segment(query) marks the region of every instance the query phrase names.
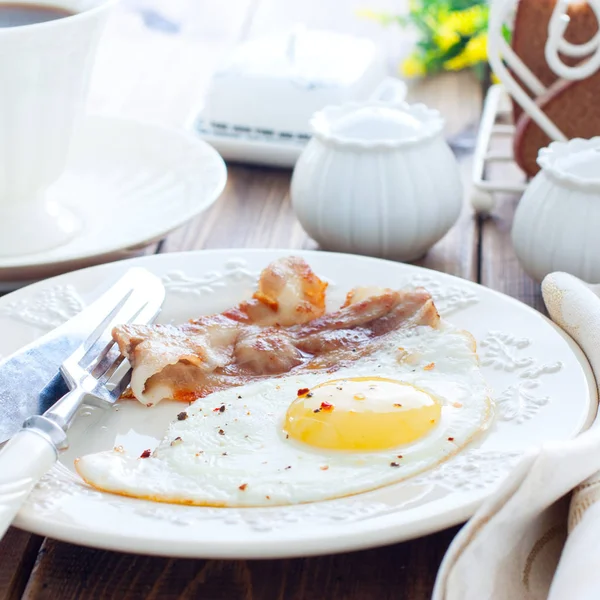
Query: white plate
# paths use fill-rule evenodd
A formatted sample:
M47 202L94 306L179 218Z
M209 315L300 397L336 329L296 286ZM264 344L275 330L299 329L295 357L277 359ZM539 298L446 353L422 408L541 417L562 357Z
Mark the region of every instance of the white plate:
M247 558L284 557L346 551L395 542L437 531L465 520L496 487L525 448L545 441L571 438L591 423L597 410L596 386L586 359L574 343L541 314L515 300L472 283L451 276L403 264L362 257L317 252L260 250L222 250L191 253L156 255L79 271L36 284L0 299L0 353L6 355L75 313L132 265L144 266L164 278L168 293L161 321L176 322L229 307L251 293L258 271L278 256L293 254L305 256L316 272L330 281L330 300L339 302L347 290L359 283L399 287L409 284L425 285L434 295L439 311L453 323L471 331L477 339L484 374L495 391L498 415L490 431L481 442L434 469L405 482L349 498L298 506L241 509L190 507L155 503L98 492L84 484L73 472L72 461L75 456L120 445L135 453L152 447L181 405L167 402L149 410L132 401L115 409L83 408L70 433L71 448L32 493L17 519L18 526L33 532L71 542L122 551L177 556Z
M102 262L130 256L141 247L161 238L210 206L222 192L226 181L226 169L223 161L215 150L192 134L118 117L104 116L87 116L77 131L65 174L49 189L49 194L70 208L83 220L83 227L76 237L67 244L45 252L15 257L0 257L0 289L4 291L37 279Z

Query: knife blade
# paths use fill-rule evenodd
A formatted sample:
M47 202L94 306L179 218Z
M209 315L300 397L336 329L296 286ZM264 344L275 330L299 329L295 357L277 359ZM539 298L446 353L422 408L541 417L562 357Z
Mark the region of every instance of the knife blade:
M0 444L12 437L21 427L24 420L33 415L40 415L69 390L59 371L61 363L88 337L97 325L106 315L106 306L114 303L114 299L120 296L128 278L136 277L136 273L143 272L148 284L153 288L149 290L161 305L164 298L164 288L159 278L140 268L132 268L96 300L71 319L8 357L0 361Z

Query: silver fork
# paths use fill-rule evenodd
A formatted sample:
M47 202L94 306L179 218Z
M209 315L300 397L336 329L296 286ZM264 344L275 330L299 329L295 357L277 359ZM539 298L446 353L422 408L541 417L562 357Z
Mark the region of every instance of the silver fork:
M161 280L144 269L132 269L125 274L101 300L106 300L106 316L85 341L61 365L61 374L71 390L43 414L30 417L25 421L22 428L5 446L0 452L0 540L35 484L56 462L59 452L67 448L67 431L83 400L104 404L113 403L128 385L131 377L131 366L121 354L112 338L112 329L119 324L145 324L153 321L160 310L165 294Z

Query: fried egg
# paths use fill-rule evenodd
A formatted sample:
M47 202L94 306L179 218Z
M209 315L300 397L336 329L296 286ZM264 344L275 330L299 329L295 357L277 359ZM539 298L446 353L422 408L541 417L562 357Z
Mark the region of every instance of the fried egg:
M76 469L86 482L101 490L143 499L192 505L239 507L307 503L352 495L395 483L432 468L456 454L488 427L493 413L488 388L480 371L474 340L469 334L443 322L436 328L421 326L398 330L386 336L385 343L370 355L359 358L354 364L332 372L304 372L296 376L263 379L247 385L220 391L198 400L180 413L157 448L140 456L129 455L121 449L84 456L76 461Z

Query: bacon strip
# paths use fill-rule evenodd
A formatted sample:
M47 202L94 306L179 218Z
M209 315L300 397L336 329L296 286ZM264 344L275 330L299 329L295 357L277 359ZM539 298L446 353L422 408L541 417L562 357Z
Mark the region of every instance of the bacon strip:
M184 325L127 326L117 327L112 334L133 367L131 389L135 397L144 404L152 405L167 397L191 401L223 388L242 385L258 379L318 369L333 371L375 350L389 333L401 328L423 325L437 328L439 317L429 293L422 289L404 291L356 289L349 294L344 305L337 311L324 315L325 284L315 276L305 262L295 258L275 262L262 272L258 290L253 299L219 315L202 317Z

